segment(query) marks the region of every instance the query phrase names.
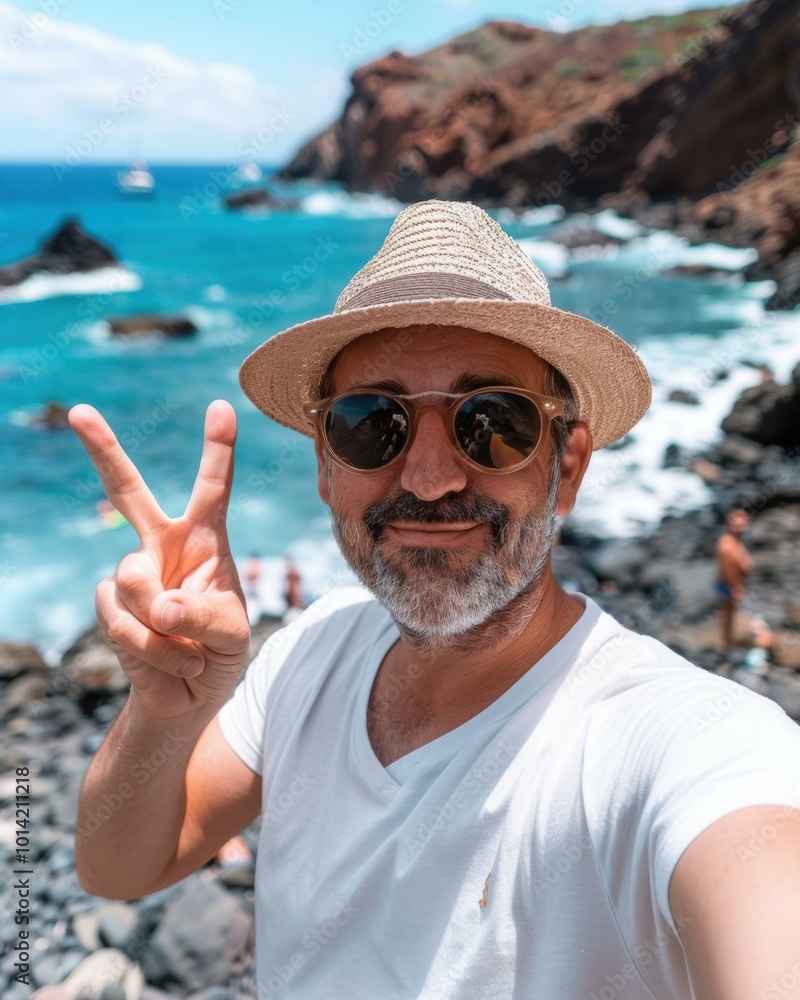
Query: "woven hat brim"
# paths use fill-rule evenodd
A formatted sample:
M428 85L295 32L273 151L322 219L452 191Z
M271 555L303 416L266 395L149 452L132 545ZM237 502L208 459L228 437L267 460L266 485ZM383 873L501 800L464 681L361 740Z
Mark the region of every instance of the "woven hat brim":
M618 335L586 318L552 307L529 302L464 298L419 300L379 304L340 312L296 324L261 344L244 360L238 377L243 391L259 410L278 422L311 437L314 432L303 411L304 405L318 398L319 385L332 360L342 348L360 336L377 330L423 324L463 327L495 335L523 345L558 369L574 386L579 403L580 418L589 426L595 451L623 437L642 417L650 405L652 388L646 368L634 350Z

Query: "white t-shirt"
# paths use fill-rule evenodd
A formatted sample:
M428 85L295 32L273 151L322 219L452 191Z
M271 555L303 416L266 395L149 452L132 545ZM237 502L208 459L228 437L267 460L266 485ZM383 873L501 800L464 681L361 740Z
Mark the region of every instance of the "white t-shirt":
M683 917L668 910L668 885L675 863L692 840L716 819L739 807L772 802L800 808L800 729L776 704L724 678L702 671L655 640L629 632L584 595L585 611L573 628L492 705L464 724L384 768L370 747L365 711L376 670L399 634L387 611L360 588L347 588L327 595L266 642L218 719L236 755L263 777L262 827L256 867L257 964L260 1000L278 996L301 1000L515 1000L524 998L688 1000L692 997L679 936Z

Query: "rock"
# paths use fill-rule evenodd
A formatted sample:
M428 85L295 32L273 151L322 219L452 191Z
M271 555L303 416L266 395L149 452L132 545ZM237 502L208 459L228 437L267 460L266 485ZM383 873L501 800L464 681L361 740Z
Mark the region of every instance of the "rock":
M787 132L782 136L765 134L766 140L756 146L764 160L757 171L754 165L747 177L739 176L717 185L718 193L702 199L687 212L692 222L701 226L695 234L696 242L705 242L711 239L734 246L753 246L759 251L759 259L745 270L745 276L751 280L774 279L778 284L777 290L766 303L767 309L793 309L800 301L800 139L789 145L791 135Z
M800 676L789 674L778 674L775 670L771 670L767 680L767 696L779 704L790 717L800 723Z
M739 7L586 27L564 34L504 21L491 21L432 50L411 57L395 51L355 70L351 90L339 119L304 146L279 174L285 178L311 177L342 182L349 190L378 191L410 202L428 197L472 200L482 204L541 205L555 202L576 208L612 193L632 202L708 193L731 176L731 164L745 164L749 150L764 146L764 122L776 122L796 106L785 82L792 77L798 34L794 0L757 0Z
M699 398L695 393L685 390L676 389L670 392L668 397L668 401L684 403L690 405L699 405Z
M725 435L719 449L719 455L722 462L725 466L756 466L762 459L762 448L752 440L735 433L730 433Z
M584 554L587 564L599 581L611 581L623 588L631 587L638 579L639 574L649 557L648 549L642 544L613 539Z
M777 630L771 652L776 663L779 667L800 673L800 637L796 631ZM800 683L800 677L797 678L797 685L791 685L794 691ZM800 719L800 712L793 713L793 717Z
M694 457L688 465L689 470L698 475L706 484L710 485L718 482L721 476L721 471L718 466L700 457Z
M150 335L162 335L166 337L184 337L199 332L197 327L188 317L178 316L162 316L155 314L139 314L129 317L107 319L112 334L127 337Z
M92 910L75 916L72 921L72 928L80 944L89 952L95 951L104 945L126 953L134 935L137 922L136 908L128 904L114 901Z
M137 916L134 908L128 904L117 902L105 907L100 915L98 932L100 939L104 945L127 953L134 934L137 921Z
M7 681L32 672L45 674L50 670L36 647L28 643L0 641L0 681Z
M12 286L20 283L33 274L43 272L60 275L90 271L118 264L115 254L106 246L83 231L77 219L67 219L51 237L44 242L39 253L13 264L0 267L0 288Z
M36 428L41 428L55 430L67 429L70 427L68 419L69 408L56 401L48 401L40 412L32 417L27 425Z
M229 209L268 209L274 211L284 211L299 208L299 202L293 199L277 198L264 188L253 187L230 193L224 197L224 204Z
M237 901L216 883L206 881L198 874L187 879L178 895L171 900L143 957L143 967L147 980L158 987L185 994L199 991L205 987L228 984L232 976L244 970L253 946L253 921Z
M98 704L106 702L118 694L128 692L130 684L120 665L114 652L108 645L99 627L93 627L84 632L62 656L60 671L66 682L64 686L70 696L87 712L93 711Z
M546 237L548 241L560 244L570 250L592 246L619 245L622 241L599 231L592 226L590 218L584 219L578 216L573 217L553 228L548 230Z
M14 713L38 700L45 698L48 692L47 678L45 674L39 673L33 673L26 676L16 678L7 686L0 704L0 711L5 715Z
M757 385L745 390L735 403L730 413L722 422L722 429L728 433L736 433L764 445L776 444L788 448L800 447L800 363L792 373L792 382L786 386L769 383Z
M121 952L113 949L102 949L86 957L55 990L48 986L36 992L33 996L36 1000L100 1000L104 989L112 985L120 985L123 991L124 1000L139 1000L144 987L144 981L140 968L129 961L128 957Z
M665 450L662 462L662 468L674 468L683 466L682 455L682 449L677 443L670 443Z

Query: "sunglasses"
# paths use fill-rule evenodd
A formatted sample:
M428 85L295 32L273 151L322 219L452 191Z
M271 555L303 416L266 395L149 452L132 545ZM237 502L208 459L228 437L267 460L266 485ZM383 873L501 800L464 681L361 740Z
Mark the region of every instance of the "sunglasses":
M303 408L310 420L315 421L324 447L335 463L350 472L369 473L383 470L406 454L413 441L420 414L429 408L443 412L450 441L466 464L484 473L509 473L519 470L533 460L540 449L551 421L563 411L565 401L526 390L502 386L492 386L461 394L433 391L410 394L357 390L338 394L309 404Z

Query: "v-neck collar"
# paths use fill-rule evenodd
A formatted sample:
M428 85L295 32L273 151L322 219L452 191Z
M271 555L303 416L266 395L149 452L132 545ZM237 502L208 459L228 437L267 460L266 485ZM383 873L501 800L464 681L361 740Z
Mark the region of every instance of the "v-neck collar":
M385 767L377 757L369 739L367 724L367 709L372 688L383 659L400 636L399 629L387 614L386 626L376 637L366 657L355 704L352 735L352 745L355 758L365 778L388 803L414 771L446 755L453 756L474 735L486 727L503 722L511 716L565 667L585 639L587 630L600 612L598 606L583 594L574 594L584 600L585 606L581 616L556 644L525 671L519 679L483 710L457 727L422 745Z

